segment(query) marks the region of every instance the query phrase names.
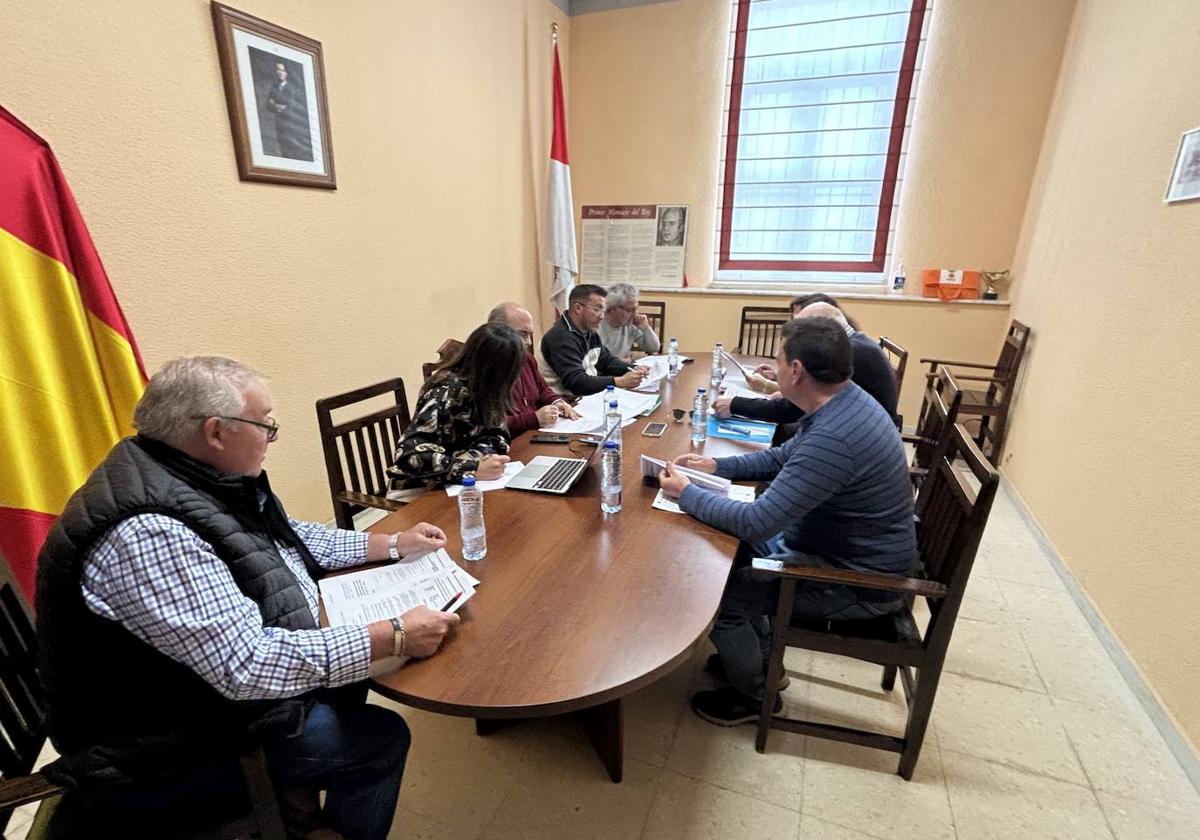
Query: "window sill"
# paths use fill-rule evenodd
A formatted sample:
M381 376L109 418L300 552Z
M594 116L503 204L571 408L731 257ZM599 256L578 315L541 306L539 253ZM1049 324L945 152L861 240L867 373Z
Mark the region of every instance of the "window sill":
M775 298L783 301L787 301L805 291L756 288L701 287L686 287L639 285L638 290L643 293L714 296L753 297ZM1012 301L1006 299L996 300L981 300L942 301L936 298L926 298L916 294L896 295L873 292L851 292L829 291L830 296L840 300L864 300L885 302L899 304L928 304L952 306L990 306L1009 307ZM823 291L814 288L812 292Z

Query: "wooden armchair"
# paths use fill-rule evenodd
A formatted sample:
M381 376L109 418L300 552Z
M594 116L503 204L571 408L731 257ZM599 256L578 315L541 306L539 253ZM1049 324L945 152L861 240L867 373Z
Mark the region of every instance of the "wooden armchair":
M423 380L428 380L438 366L445 363L458 354L464 346L463 342L457 340L452 338L448 338L437 348L438 359L434 361L423 363L422 368L422 372Z
M45 699L36 673L37 642L29 606L22 597L5 559L0 555L0 731L0 836L4 831L15 808L32 803L40 803L27 836L30 840L45 838L99 837L107 834L67 798L72 795L40 773L31 772L47 739ZM262 748L253 748L242 756L242 767L249 795L248 808L231 820L220 820L218 824L210 824L205 815L186 815L190 826L169 834L184 840L221 840L239 837L255 837L264 840L285 840L286 834ZM130 826L115 826L111 837L126 832Z
M778 347L782 326L791 319L791 310L786 307L762 307L748 306L742 308L738 334L738 342L735 352L748 356L775 357Z
M336 524L339 528L353 530L353 514L369 507L397 511L404 503L385 499L389 484L388 468L392 465L398 441L411 420L402 378L397 378L316 401L316 411ZM332 418L333 412L389 393L395 395L393 404L356 418L335 424Z
M929 364L928 376L933 375L939 365L957 368L969 368L989 373L985 375L960 373L956 376L960 382L988 383L984 390L964 390L961 414L965 416L978 417L979 429L975 438L982 451L996 466L1001 463L1008 424L1008 418L1017 378L1031 331L1026 325L1014 319L1011 323L996 364L975 363L923 357L920 362Z
M668 340L665 330L665 313L666 303L662 301L639 300L639 313L647 316L651 329L657 334L662 348L661 352L665 353Z
M886 336L881 336L877 342L892 366L896 383L897 394L901 393L909 353L907 350ZM903 417L898 411L895 418L898 429L903 429Z
M938 456L921 490L923 512L916 527L921 566L914 576L868 573L822 567L784 566L777 561L754 559L754 568L782 581L756 742L757 751L764 752L770 728L775 728L900 753L898 775L910 781L916 766L934 702L943 664L975 556L1000 479L963 427L956 425L948 445ZM882 688L891 691L899 672L909 709L904 735L899 737L876 732L772 715L787 645L854 658L883 666ZM803 582L846 584L893 592L906 597L906 604L898 613L867 621L829 621L792 625L791 619L797 584ZM908 605L917 596L927 600L931 617L923 636ZM978 490L955 467L955 458L962 458L979 485Z
M913 462L910 468L910 477L915 489L919 489L939 453L948 445L956 424L963 397L963 393L954 376L948 368L943 367L931 378L927 380L926 390L914 435L902 435L903 439L914 446Z

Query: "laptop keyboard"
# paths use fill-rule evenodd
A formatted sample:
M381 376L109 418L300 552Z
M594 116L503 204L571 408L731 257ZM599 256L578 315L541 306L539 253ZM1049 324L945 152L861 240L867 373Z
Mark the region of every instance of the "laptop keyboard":
M534 487L538 489L551 490L558 490L564 488L573 478L580 466L579 461L569 460L560 460L552 467L535 483Z

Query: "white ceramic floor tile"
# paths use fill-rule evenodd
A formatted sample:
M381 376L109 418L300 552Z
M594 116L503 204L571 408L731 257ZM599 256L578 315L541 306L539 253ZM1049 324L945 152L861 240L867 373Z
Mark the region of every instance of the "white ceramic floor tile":
M885 692L881 686L882 666L822 653L813 653L797 678L809 684L808 691L802 702L794 703L791 712L794 716L817 722L869 729L886 734L901 735L906 725L907 708L899 676L892 691Z
M1033 542L1014 542L985 534L980 544L972 571L972 577L979 576L1057 589L1063 589L1062 582L1040 549Z
M863 833L846 827L837 825L802 813L800 831L797 840L886 840L882 836Z
M693 658L654 684L623 699L625 727L625 756L660 767L665 766L681 718L687 711L687 699L696 681L696 674L707 651L698 658Z
M1099 800L1117 840L1193 840L1200 835L1200 805L1195 796L1179 801L1162 804L1127 798L1099 791Z
M758 840L792 840L798 835L800 815L795 811L780 807L691 778L667 772L661 783L642 836L642 840L729 840L733 838L754 838Z
M1074 785L952 752L943 752L947 788L958 840L1042 840L1105 840L1112 837L1103 813L1090 787Z
M975 621L961 617L956 622L944 668L948 672L999 683L1039 693L1045 693L1046 689L1031 658L1021 634L1016 625L1010 622L994 623Z
M1022 631L1035 664L1049 694L1054 698L1130 711L1141 711L1138 702L1098 640L1066 633L1058 635Z
M1046 638L1058 638L1066 634L1098 642L1089 623L1065 589L1052 589L1037 585L1030 585L1001 580L996 583L1004 598L1007 610L1017 625L1028 635L1039 635Z
M959 611L958 618L989 623L1006 623L1012 620L1004 596L996 579L972 574ZM923 604L925 599L920 599Z

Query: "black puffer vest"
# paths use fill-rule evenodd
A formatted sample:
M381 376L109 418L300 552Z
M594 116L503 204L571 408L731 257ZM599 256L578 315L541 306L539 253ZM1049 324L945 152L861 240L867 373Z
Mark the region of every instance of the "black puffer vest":
M193 671L147 645L117 623L92 613L81 595L82 568L88 551L111 527L136 514L158 513L179 520L206 542L227 565L241 592L258 605L264 625L296 630L317 626L301 589L279 553L276 543L296 548L314 579L322 572L289 523L264 474L254 478L225 475L171 447L139 436L121 441L70 500L53 527L39 555L36 594L41 679L47 694L49 734L62 759L47 768L47 775L61 784L93 788L167 774L238 750L258 734L301 728L310 702L306 697L267 701L229 701ZM265 492L267 502L260 507L259 492Z

